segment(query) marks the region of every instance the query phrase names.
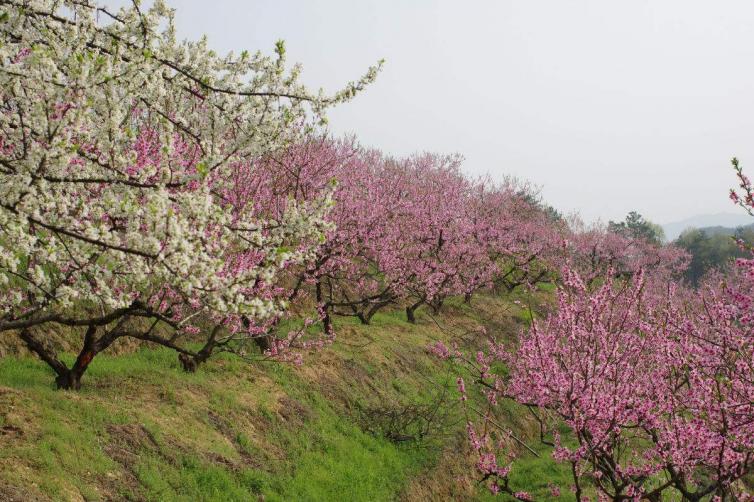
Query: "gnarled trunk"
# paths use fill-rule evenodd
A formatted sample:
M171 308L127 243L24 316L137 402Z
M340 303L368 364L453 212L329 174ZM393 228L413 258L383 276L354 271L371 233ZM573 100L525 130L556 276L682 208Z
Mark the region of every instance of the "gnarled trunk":
M444 299L440 298L439 298L430 302L430 306L432 310L433 314L439 314L441 310L444 303Z
M413 324L416 324L415 312L424 302L424 300L421 300L411 305L406 307L407 321Z
M55 384L58 389L77 390L81 389L81 380L89 365L96 355L107 347L119 336L113 332L107 333L100 338L96 338L97 326L89 326L85 334L83 346L73 365L69 369L58 357L56 351L35 338L29 330L22 330L20 336L25 343L28 349L35 353L56 372Z
M374 303L369 310L360 317L362 324L369 325L373 316L380 310L385 307L389 305L394 301L392 297L388 295L388 298L382 301Z

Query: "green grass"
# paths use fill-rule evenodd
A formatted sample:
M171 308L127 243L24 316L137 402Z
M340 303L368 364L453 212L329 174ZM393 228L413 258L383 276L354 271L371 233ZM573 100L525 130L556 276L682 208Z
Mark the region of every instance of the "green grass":
M277 480L266 493L268 500L295 500L310 501L342 499L355 501L390 500L408 476L415 472L426 460L424 451L410 448L401 448L386 441L364 434L354 424L342 421L338 416L327 416L318 420L308 435L296 433L287 442L296 458L294 475Z
M251 390L248 382L226 387L218 386L217 378L237 376L249 367L231 364L219 371L217 367L192 375L183 374L174 363L174 354L164 350L141 350L136 353L117 357L101 356L94 361L79 393L52 390L50 372L36 359L0 359L0 385L23 391L29 400L21 405L36 413L36 439L0 452L0 457L20 459L33 468L35 481L43 494L50 496L70 490L62 478L73 480L73 485L88 499L98 499L97 491L86 488L120 467L102 450L101 443L107 440L109 425L145 423L155 436L169 438L163 448L169 450L172 442L185 435L193 435L205 454L209 452L230 460L239 455L231 445L217 437L217 432L200 419L207 409L220 416L231 415L239 410L254 412L272 422L265 440L284 451L287 458L275 459L269 470L248 468L238 469L204 460L197 454L178 454L174 457L161 451L142 451L132 468L145 498L157 500L248 500L250 492L263 494L270 500L328 500L339 494L351 500L388 500L399 488L406 477L426 460L424 451L399 447L386 440L365 434L352 422L343 419L325 399L305 387L292 370L276 366L273 376L294 395L307 394L305 403L316 418L288 428L275 413L264 408L270 392L260 391L256 409L245 408L238 391ZM139 399L129 402L128 398L143 385L152 389L152 397L163 396L165 401L156 407L163 421L150 423L156 408L139 410ZM260 453L246 433L239 431L236 435L239 450L245 455ZM193 392L205 395L203 400L180 404L179 386L194 387ZM23 481L18 477L4 471L0 478L10 483ZM187 415L183 426L170 418ZM165 422L173 423L174 428L167 428Z
M379 312L366 327L353 318L337 318L338 340L331 348L308 356L304 367L265 363L251 364L229 355L217 357L191 375L183 372L173 351L147 348L119 356L101 354L93 361L78 393L53 390L53 373L37 358L0 358L0 427L12 426L22 431L16 436L0 437L0 499L7 485L42 499L202 501L253 500L262 495L267 501L393 500L423 484L422 479L439 479L441 483L455 483L450 471L469 476L460 436L450 434L443 440L451 455L435 444L394 443L360 429L358 410L370 406L431 404L443 387L448 389L454 430L460 432L464 422L452 374L447 367L424 351L431 342L450 336L435 326L423 310L418 311L418 325L407 324L403 310ZM561 480L562 473L546 455L539 459L525 457L513 471L514 481L541 495L549 480ZM520 315L506 303L486 297L472 301L491 311L483 314L455 297L446 306L448 324L479 324L507 304L504 316ZM520 409L503 408L499 419L514 425L522 420ZM488 499L483 489L463 496ZM62 356L71 363L73 354Z
M192 501L196 500L213 501L240 501L249 500L251 494L260 492L261 483L252 471L244 470L238 473L232 473L223 468L198 461L195 457L185 456L179 458L175 464L166 464L161 457L147 456L136 464L136 475L146 489L146 496L152 500Z

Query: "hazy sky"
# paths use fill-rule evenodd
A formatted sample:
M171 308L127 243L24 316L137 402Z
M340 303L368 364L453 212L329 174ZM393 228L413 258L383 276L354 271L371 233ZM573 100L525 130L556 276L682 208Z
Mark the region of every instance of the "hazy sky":
M194 39L205 32L216 50L272 50L275 39L286 39L290 61L304 64L303 80L309 85L332 90L358 76L380 57L387 61L378 81L354 101L329 113L334 133L354 132L363 143L398 155L419 151L458 152L466 156L465 168L470 174L515 175L541 185L545 199L560 210L580 212L586 219L620 219L631 209L662 223L702 213L737 212L727 198L727 189L735 182L728 161L735 154L754 173L754 1L637 0L551 1L366 0L173 0L180 35ZM122 1L101 1L114 6Z

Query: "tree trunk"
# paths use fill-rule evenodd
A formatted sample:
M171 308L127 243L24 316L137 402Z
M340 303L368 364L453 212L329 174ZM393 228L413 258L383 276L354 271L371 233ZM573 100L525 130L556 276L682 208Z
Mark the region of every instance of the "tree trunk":
M332 320L329 314L328 308L329 307L325 306L322 320L323 324L323 330L325 334L330 335L334 332L333 323L332 325Z
M444 303L444 299L438 299L438 300L431 302L431 306L433 314L439 314L441 310Z
M204 346L196 354L180 353L178 357L181 365L184 371L193 373L197 370L199 366L208 360L211 356L217 344L217 336L222 329L222 325L216 325L212 331ZM248 328L250 324L247 318L245 316L242 320L243 325ZM265 339L268 337L263 337L254 339L259 345L259 340Z
M110 345L116 337L106 335L100 340L95 339L97 326L89 326L85 334L84 345L72 367L68 368L58 357L56 352L38 340L27 330L23 330L20 335L29 350L35 353L56 372L55 384L58 389L73 390L80 390L82 377L93 359L100 351Z
M272 348L272 337L269 335L263 335L265 336L255 337L254 342L258 347L262 353Z
M410 323L415 324L416 320L414 315L414 311L415 310L410 307L406 307L406 311L407 321Z
M425 301L421 300L407 307L406 308L407 321L413 324L416 324L415 312Z
M60 375L56 381L59 388L79 390L81 385L81 378L86 371L93 358L105 347L100 347L100 341L104 341L104 339L99 341L95 339L96 331L96 327L90 326L87 330L84 341L84 345L75 362L66 375Z
M321 309L322 314L323 329L326 335L331 335L333 332L332 320L329 314L329 306L324 300L324 295L322 289L322 284L318 279L315 288L315 297L317 304Z
M378 311L387 306L391 304L393 300L390 296L389 298L374 304L366 313L365 316L366 322L363 324L370 324L372 318Z
M84 371L75 371L71 369L59 375L55 379L56 386L58 389L69 390L74 390L78 391L81 387L81 378Z

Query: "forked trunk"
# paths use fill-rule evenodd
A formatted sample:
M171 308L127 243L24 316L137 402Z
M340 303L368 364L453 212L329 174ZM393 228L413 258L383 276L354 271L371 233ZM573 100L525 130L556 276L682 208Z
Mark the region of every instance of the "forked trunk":
M413 324L415 324L416 323L415 312L424 302L425 301L421 300L407 307L406 308L407 321Z
M75 371L71 369L63 373L58 375L55 379L55 384L58 389L69 390L80 390L81 386L81 378L85 370L81 371Z
M35 353L56 372L55 384L58 389L77 390L81 389L81 380L93 358L103 349L110 345L116 337L111 334L107 334L98 341L95 336L97 330L96 326L89 326L85 334L84 345L72 367L68 368L58 357L56 351L38 340L27 330L23 330L20 334L28 349Z

